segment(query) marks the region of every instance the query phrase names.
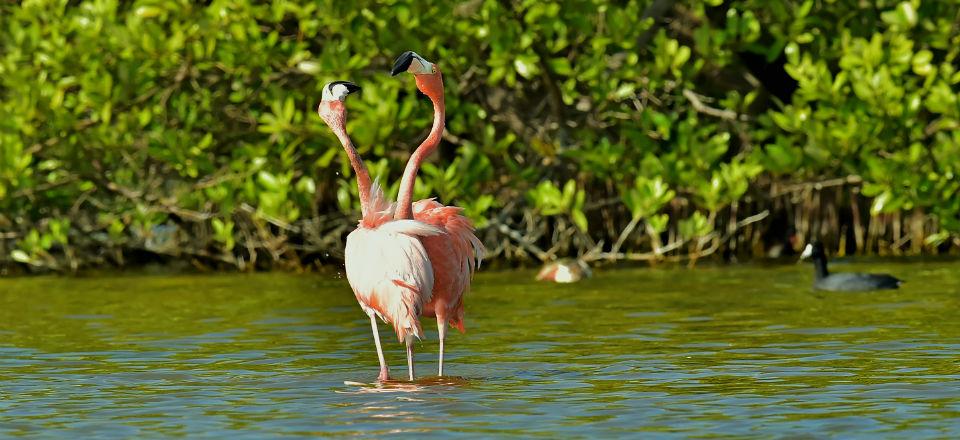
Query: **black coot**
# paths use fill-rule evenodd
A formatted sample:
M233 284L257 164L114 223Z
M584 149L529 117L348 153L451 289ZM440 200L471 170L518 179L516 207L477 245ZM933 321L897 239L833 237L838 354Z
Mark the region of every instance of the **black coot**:
M827 267L827 259L822 244L815 241L807 245L801 256L801 260L807 258L812 259L815 269L815 275L814 288L819 290L836 291L863 291L885 289L897 289L903 281L887 274L841 273L829 274Z

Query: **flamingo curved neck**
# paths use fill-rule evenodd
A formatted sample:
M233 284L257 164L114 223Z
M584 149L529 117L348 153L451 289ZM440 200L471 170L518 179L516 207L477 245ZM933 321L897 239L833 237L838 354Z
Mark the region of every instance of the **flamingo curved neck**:
M395 219L412 219L412 200L416 176L422 163L439 145L445 125L445 108L442 90L437 99L431 94L431 99L434 109L434 120L430 133L410 157L404 171L399 190L397 209Z
M338 138L347 154L351 165L357 177L358 192L361 205L361 213L363 217L367 216L369 208L369 194L371 183L369 173L366 167L352 141L346 132L342 123L331 128Z

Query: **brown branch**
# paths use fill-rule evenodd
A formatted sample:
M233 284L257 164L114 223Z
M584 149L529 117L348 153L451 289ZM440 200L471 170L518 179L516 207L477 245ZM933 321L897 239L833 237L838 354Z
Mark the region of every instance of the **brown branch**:
M182 208L170 202L159 201L159 205L152 203L144 196L142 191L137 191L118 185L114 182L108 181L105 186L108 189L134 202L142 203L152 210L176 215L185 219L198 222L208 220L215 216L211 213L201 212Z
M767 218L770 214L768 209L739 221L721 237L717 241L718 235L715 231L698 238L698 246L713 240L711 247L698 250L697 252L674 256L664 257L665 254L680 248L687 243L690 239L681 239L668 244L653 251L644 253L619 252L615 249L605 253L586 254L581 258L585 261L607 260L612 261L666 261L675 262L691 260L692 261L715 253L723 243L727 242L736 231L750 224L755 223Z
M12 198L27 197L31 197L37 193L45 191L69 184L78 180L78 176L72 174L65 178L54 182L37 185L35 188L25 188L17 191L11 194Z
M513 240L523 249L537 256L541 261L545 261L549 260L549 255L537 246L532 243L517 231L512 229L502 222L496 222L496 226L499 231Z
M718 109L704 104L702 100L702 96L698 95L689 89L684 89L682 93L696 111L725 120L734 121L747 121L748 117L745 115L740 115L736 112L728 109Z
M611 249L611 254L615 254L618 253L620 248L627 238L633 231L636 227L639 222L642 218L641 216L634 216L631 220L621 233Z
M772 193L770 197L775 198L790 194L811 190L819 191L825 188L846 185L860 185L863 181L859 175L847 175L849 176L830 179L814 182L803 182L785 186Z

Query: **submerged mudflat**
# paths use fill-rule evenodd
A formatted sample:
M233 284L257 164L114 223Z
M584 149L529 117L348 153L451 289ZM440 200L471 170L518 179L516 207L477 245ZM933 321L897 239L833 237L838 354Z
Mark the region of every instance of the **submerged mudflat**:
M907 263L870 265L837 265L832 269L886 272L908 280L901 290L859 293L812 292L809 266L607 270L578 285L534 284L531 272L479 273L467 305L467 334L449 336L447 369L457 377L437 379L435 325L423 322L429 337L419 347L418 382L370 386L378 370L368 325L344 279L320 275L123 276L87 278L25 278L0 280L0 437L33 434L103 436L267 437L397 433L536 436L619 435L630 432L688 435L893 435L914 438L944 438L960 431L960 263ZM380 327L394 376L404 377L404 352L384 325Z

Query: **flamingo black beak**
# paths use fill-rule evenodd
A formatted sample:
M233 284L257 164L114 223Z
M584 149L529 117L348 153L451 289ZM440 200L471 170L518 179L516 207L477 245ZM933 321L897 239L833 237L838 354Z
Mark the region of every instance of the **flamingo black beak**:
M347 94L351 94L362 91L361 87L351 82L347 81L335 81L330 84L333 85L343 85L347 90Z
M411 51L405 51L396 59L393 66L391 70L391 76L395 76L407 70L410 66L414 58L414 53Z

